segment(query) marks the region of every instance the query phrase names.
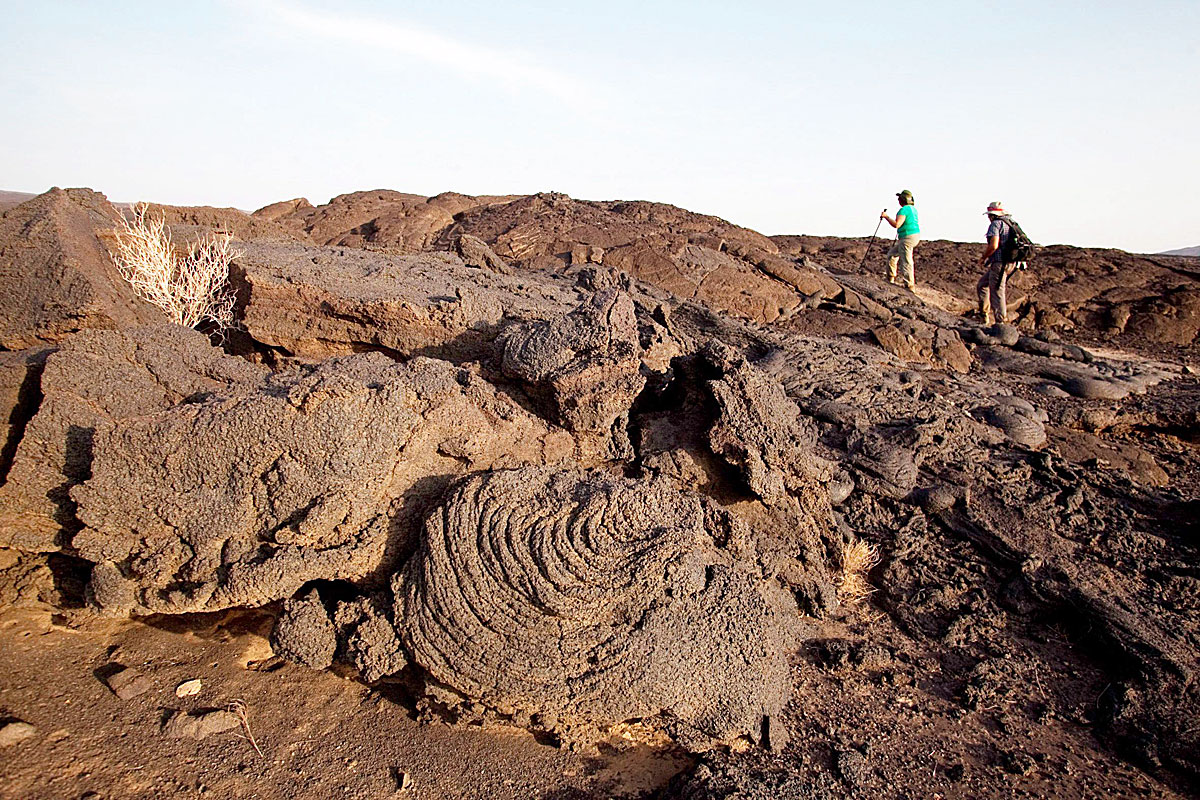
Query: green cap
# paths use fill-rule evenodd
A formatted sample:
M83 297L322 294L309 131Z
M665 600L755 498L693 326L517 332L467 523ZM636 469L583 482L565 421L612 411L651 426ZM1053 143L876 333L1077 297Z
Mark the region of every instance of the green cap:
M913 204L914 202L913 194L909 190L905 189L900 192L895 196L903 202L907 200L907 204Z

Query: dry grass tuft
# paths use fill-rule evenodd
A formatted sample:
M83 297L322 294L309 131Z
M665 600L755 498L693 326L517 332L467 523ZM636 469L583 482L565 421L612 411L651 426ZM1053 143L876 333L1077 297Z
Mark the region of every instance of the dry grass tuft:
M246 703L240 699L236 699L228 704L227 710L237 716L245 733L245 737L251 744L260 757L265 757L250 729L250 725L248 720Z
M191 328L207 322L222 330L233 325L234 298L228 287L229 264L239 253L232 248L229 234L211 234L192 244L185 256L178 255L163 219L148 218L145 203L134 206L132 220L122 219L121 225L112 231L113 257L120 272L139 296L161 309L173 322Z
M844 599L852 601L864 599L876 590L866 580L867 573L879 563L880 557L877 549L874 545L857 538L851 543L843 545L841 556L842 573L838 581L838 592Z

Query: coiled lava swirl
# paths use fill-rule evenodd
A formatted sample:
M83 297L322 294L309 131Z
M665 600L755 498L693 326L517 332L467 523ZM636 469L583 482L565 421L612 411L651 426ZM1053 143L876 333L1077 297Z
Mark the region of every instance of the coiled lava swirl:
M743 735L779 746L783 728L769 724L791 693L780 615L787 607L753 569L717 545L730 535L735 520L699 496L683 493L662 481L631 481L600 472L564 471L540 467L481 474L465 480L427 520L421 548L394 585L399 633L413 659L437 681L502 714L521 716L568 739L581 738L616 722L648 721L694 749Z

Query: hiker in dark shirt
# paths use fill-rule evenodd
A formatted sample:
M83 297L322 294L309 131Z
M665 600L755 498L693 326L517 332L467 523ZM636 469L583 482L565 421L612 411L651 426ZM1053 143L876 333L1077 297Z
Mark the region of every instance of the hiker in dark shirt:
M990 221L986 236L987 240L987 247L979 263L985 270L977 285L979 311L986 326L996 322L1007 323L1006 287L1007 279L1018 267L1017 263L1004 263L1002 256L1005 244L1012 233L1012 227L1008 220L1008 216L999 200L990 203L985 213Z

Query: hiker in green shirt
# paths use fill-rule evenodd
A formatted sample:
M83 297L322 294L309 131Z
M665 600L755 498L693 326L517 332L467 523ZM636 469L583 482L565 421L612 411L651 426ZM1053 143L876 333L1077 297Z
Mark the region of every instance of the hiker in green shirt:
M909 291L915 292L914 262L913 251L920 241L918 216L915 208L913 194L908 190L904 190L896 195L900 203L900 208L894 218L885 212L881 212L881 218L887 220L897 231L897 239L888 253L888 262L889 280L893 284L897 283L898 265L902 267L905 284Z

